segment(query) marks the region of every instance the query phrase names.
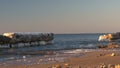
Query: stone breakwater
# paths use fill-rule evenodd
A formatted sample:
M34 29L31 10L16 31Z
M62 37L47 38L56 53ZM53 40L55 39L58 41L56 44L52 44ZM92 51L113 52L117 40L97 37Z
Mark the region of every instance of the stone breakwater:
M10 48L12 48L14 44L23 43L25 45L27 43L30 45L34 43L35 44L39 44L37 45L42 44L46 44L51 42L54 38L54 34L52 33L46 33L32 32L23 32L25 33L21 32L7 32L9 33L4 33L1 35L0 36L0 44L3 45L4 44L9 45Z

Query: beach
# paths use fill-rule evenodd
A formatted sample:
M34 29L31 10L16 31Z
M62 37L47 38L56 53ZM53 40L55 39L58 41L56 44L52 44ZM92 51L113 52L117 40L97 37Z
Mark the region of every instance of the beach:
M55 37L53 44L47 45L42 45L29 47L11 48L1 49L0 56L0 68L110 68L111 65L114 68L120 68L119 66L120 62L119 60L120 56L120 52L119 47L120 49L120 45L119 43L115 43L105 42L107 41L99 42L98 40L98 36L101 34L56 34ZM21 45L20 43L19 45Z
M89 52L87 52L80 56L68 58L64 59L67 61L61 62L57 62L44 64L40 63L42 64L38 63L40 64L25 65L16 65L2 66L1 64L0 68L56 68L54 67L58 68L56 67L61 68L59 67L64 68L81 68L79 67L84 68L103 68L99 66L103 66L102 65L107 67L111 65L112 66L116 66L114 65L119 66L118 64L120 64L119 57L120 59L120 51L118 50L107 50L103 49L105 50L100 50Z

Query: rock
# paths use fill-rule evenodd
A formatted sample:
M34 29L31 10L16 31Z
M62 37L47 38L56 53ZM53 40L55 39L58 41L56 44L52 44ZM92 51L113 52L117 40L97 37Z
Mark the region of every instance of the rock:
M63 65L65 65L65 68L69 68L69 64L67 63Z
M58 68L62 68L61 65L58 64L54 67Z
M115 65L112 64L108 64L108 68L116 68Z
M120 48L120 44L114 43L110 43L112 44L102 45L97 45L98 48L103 49L111 49L116 48Z
M119 63L117 66L116 64L114 68L120 68L120 67Z
M107 68L107 65L104 63L100 64L101 65L97 68Z
M112 53L111 56L115 56L115 53Z

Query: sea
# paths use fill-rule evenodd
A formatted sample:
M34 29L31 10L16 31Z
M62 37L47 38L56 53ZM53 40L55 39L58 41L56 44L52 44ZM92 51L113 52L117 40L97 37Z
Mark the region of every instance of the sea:
M37 45L30 47L26 47L14 48L10 48L2 49L1 47L0 52L0 65L8 66L11 65L28 65L39 64L43 64L59 62L66 62L67 60L67 58L74 57L79 57L85 54L86 53L88 53L92 51L99 51L98 45L104 45L110 43L106 41L99 42L101 41L98 41L99 36L104 34L106 33L82 33L80 34L55 34L54 37L54 41L53 39L52 44L43 45L35 46ZM19 43L18 45L20 45Z

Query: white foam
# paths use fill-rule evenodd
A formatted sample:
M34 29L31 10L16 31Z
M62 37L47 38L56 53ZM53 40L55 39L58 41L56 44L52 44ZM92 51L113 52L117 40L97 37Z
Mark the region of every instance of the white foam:
M66 53L75 53L73 54L85 52L90 52L92 50L86 49L77 49L75 50L70 50L63 52Z

